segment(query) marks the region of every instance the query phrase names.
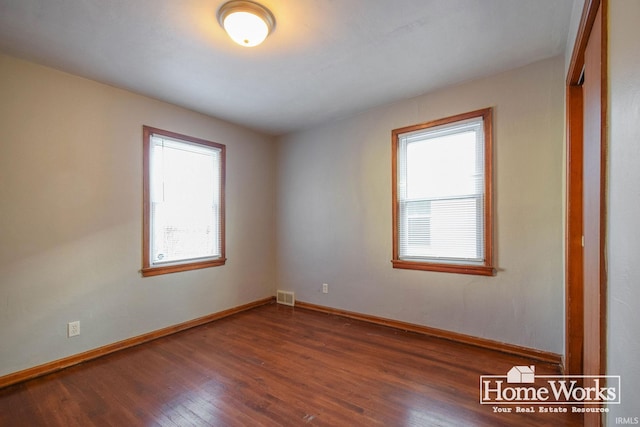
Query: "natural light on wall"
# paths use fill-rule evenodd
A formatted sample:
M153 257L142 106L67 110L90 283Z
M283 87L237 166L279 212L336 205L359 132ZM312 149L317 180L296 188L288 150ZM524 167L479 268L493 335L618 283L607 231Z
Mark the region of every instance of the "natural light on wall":
M236 0L232 0L222 5L217 13L218 21L233 41L240 45L247 47L257 46L263 42L273 29L275 25L275 19L270 11L261 5L250 1Z

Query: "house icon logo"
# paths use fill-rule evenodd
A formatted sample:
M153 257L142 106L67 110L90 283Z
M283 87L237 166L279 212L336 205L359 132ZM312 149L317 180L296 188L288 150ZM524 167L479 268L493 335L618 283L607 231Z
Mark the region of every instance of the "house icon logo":
M513 366L507 373L507 383L535 383L535 365L530 366Z

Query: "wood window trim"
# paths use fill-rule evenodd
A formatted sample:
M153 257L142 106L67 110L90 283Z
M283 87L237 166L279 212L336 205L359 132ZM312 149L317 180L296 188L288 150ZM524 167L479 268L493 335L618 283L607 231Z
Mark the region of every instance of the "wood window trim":
M226 160L226 146L218 143L169 131L143 125L143 213L142 264L141 275L145 277L206 268L224 265L226 261L225 250L225 194ZM161 135L166 137L190 142L220 149L220 232L221 257L217 258L191 262L175 263L159 266L152 266L150 259L150 224L151 219L150 166L150 156L151 138L153 134Z
M493 154L493 132L492 128L493 107L486 108L397 129L392 130L392 212L393 232L392 236L393 252L392 264L394 268L465 274L489 276L493 276L497 273L493 263ZM485 142L485 206L484 211L485 243L485 260L483 265L475 265L440 263L401 260L399 256L399 231L400 205L398 199L398 155L399 135L425 129L482 116Z

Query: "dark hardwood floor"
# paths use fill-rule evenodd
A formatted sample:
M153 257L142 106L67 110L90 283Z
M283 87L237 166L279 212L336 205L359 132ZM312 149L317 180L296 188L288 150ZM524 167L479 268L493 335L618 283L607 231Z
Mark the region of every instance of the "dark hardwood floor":
M0 390L0 426L290 426L305 425L328 426L578 426L582 424L580 414L494 413L492 406L479 404L479 375L504 375L514 365L536 365L536 374L557 374L557 367L523 358L318 312L270 304L126 350L43 377Z

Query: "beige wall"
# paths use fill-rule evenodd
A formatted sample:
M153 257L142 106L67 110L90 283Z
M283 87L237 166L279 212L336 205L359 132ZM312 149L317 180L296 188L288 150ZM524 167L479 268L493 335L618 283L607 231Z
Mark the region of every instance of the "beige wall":
M299 300L433 327L558 353L563 353L564 306L562 228L564 58L556 57L515 70L371 110L358 116L281 138L278 148L278 252L277 287L294 291ZM440 118L489 106L494 107L495 144L496 250L498 273L495 278L420 271L399 270L391 268L391 129ZM329 283L329 294L321 294L322 283Z
M640 116L640 27L640 3L636 0L617 0L609 2L609 51L609 157L607 218L608 309L607 348L607 375L621 375L621 405L609 405L611 411L607 416L607 425L618 425L616 417L633 418L637 424L640 416L640 336L638 329L640 322L640 229L639 225L640 213L640 127L638 123Z
M0 242L0 375L16 371L275 294L275 288L295 290L300 300L434 327L560 353L563 345L562 199L563 57L544 61L519 69L374 109L360 115L281 138L278 143L240 127L138 95L5 56L0 56ZM484 277L391 269L391 129L489 106L495 107L496 217L497 277ZM227 266L141 279L141 129L144 124L227 144ZM80 319L82 335L66 339L66 323ZM329 283L330 293L321 294L321 283Z
M269 296L274 294L275 157L273 140L234 125L138 95L5 56L0 57L0 271L0 375L16 371ZM227 145L227 264L221 267L141 279L142 159L142 124L216 141ZM66 339L66 323L81 320L81 336Z

